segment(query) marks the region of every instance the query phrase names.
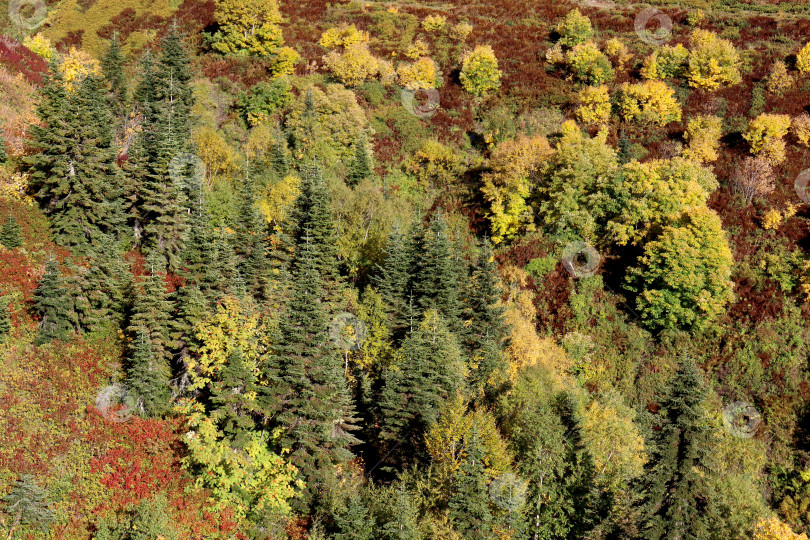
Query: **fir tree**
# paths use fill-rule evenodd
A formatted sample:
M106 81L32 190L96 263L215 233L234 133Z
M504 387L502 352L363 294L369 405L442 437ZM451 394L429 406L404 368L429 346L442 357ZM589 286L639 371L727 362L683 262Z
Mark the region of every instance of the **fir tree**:
M188 383L187 362L193 351L196 351L200 343L196 335L196 325L206 318L208 312L206 299L197 284L187 283L182 287L178 288L175 294L175 303L177 310L170 323L170 338L176 352L177 370L180 375L179 385L181 389Z
M223 277L218 271L218 237L211 224L211 219L205 203L201 203L196 209L192 210L190 217L190 225L181 256L181 268L178 273L185 279L186 283L196 285L207 300L209 304L213 305L219 291L224 291Z
M58 262L51 260L46 264L45 273L33 295L34 309L40 316L39 332L34 344L40 345L55 340L68 340L74 329L70 324L71 310L69 296L60 273Z
M265 298L269 271L269 262L267 258L267 227L264 218L260 215L257 204L254 183L251 177L246 173L242 189L242 198L240 210L240 222L237 228L236 247L240 257L238 268L244 278L248 291L256 297L261 299Z
M354 187L364 179L370 177L372 173L371 166L371 159L368 148L368 141L364 132L355 143L355 157L346 180L347 185Z
M50 506L48 491L39 486L32 475L24 474L17 480L9 493L3 496L4 510L13 519L9 525L9 539L13 535L15 530L21 525L30 525L42 532L47 532L56 515L54 511Z
M391 450L395 444L398 448L397 454L402 457L393 461L406 462L421 457L424 449L423 439L426 428L437 420L441 406L449 396L462 389L465 369L462 354L457 341L440 315L434 309L425 313L424 319L417 330L405 340L399 354L401 360L383 371L382 386L378 400L379 409L380 439Z
M334 518L336 530L331 537L337 540L372 540L377 539L374 519L360 494L355 492L351 494L346 502L345 508L335 514Z
M495 520L490 508L490 500L488 486L489 479L484 466L484 450L480 440L480 435L476 426L474 425L467 442L466 447L467 456L455 475L453 492L448 504L450 515L456 529L468 540L485 540L493 537L493 527Z
M311 257L325 290L323 299L333 307L337 304L343 284L338 268L338 253L336 231L329 201L329 193L318 167L314 166L302 169L301 192L297 199L293 213L295 228L293 239L295 246L295 255L293 261L293 271L299 266L304 249L308 250L307 257Z
M710 428L703 409L706 397L706 392L700 371L690 359L683 359L680 364L667 396L661 401L660 430L655 431L647 474L642 477L644 482L642 510L643 514L640 536L645 539L656 540L675 538L688 538L701 539L710 537L708 525L711 513L710 496L705 475L709 473L709 458L711 451Z
M123 257L123 251L120 244L110 235L103 235L98 242L89 248L87 258L87 267L82 266L76 275L80 277L77 285L79 295L86 300L86 309L80 318L81 327L88 330L109 321L121 324L128 301L128 296L132 282L132 277L128 263Z
M622 164L628 163L632 159L631 150L631 143L622 129L617 145L619 149L618 158L619 163Z
M109 88L108 101L111 112L112 111L118 125L122 124L123 118L122 118L127 98L127 90L123 70L125 61L116 32L113 37L101 61L102 72Z
M289 151L287 137L283 130L277 125L274 134L274 142L272 147L270 160L274 171L279 179L285 178L290 173L289 156Z
M0 295L0 343L4 342L7 338L12 330L12 326L8 311L10 300L6 295Z
M254 416L259 410L256 397L258 389L253 371L247 366L242 350L238 347L230 352L217 381L211 382L211 401L213 405L211 416L220 427L232 446L236 448L242 448L250 439L253 431L256 427Z
M403 482L400 481L396 489L395 498L388 508L390 512L387 516L380 530L382 538L386 540L418 540L422 537L418 528L418 512L413 502L411 494L407 490Z
M158 417L167 412L171 405L171 390L169 386L170 370L169 366L165 359L157 355L146 332L140 327L136 332L132 350L127 367L127 387L137 399L138 407L146 417Z
M38 112L41 124L30 129L32 145L38 152L23 159L31 178L30 184L40 205L49 217L55 240L61 245L72 248L80 253L101 235L119 233L124 221L119 174L113 142L110 117L103 95L102 85L98 77L89 76L73 91L67 94L59 74L55 73L49 77L43 90Z
M0 137L0 165L1 165L5 164L8 160L8 156L6 150L6 145L5 140L1 135Z
M0 229L0 244L1 244L8 249L14 249L22 246L22 230L16 219L13 215L9 215Z
M154 254L147 259L147 270L151 273L144 277L142 285L136 289L131 318L128 330L133 338L137 337L139 332L143 332L151 343L155 356L164 361L169 360L172 355L173 345L170 339L170 321L173 310L172 302L168 298L165 281L165 266L158 254Z
M284 429L280 442L282 447L291 448L290 461L298 467L308 487L302 498L302 505L310 505L335 464L344 464L354 457L348 447L360 442L351 434L355 421L341 357L327 337L327 314L321 301L324 294L323 286L317 264L317 250L311 249L306 237L303 249L298 255L290 301L280 321L271 359L265 367L265 379L276 382L275 387L265 390L261 405L268 415L274 415L276 424ZM277 412L269 408L280 403L282 407Z
M412 265L412 252L400 228L396 225L388 237L385 251L386 257L378 275L372 279L378 289L387 307L391 323L392 333L397 340L401 340L407 333L411 331L413 326L409 300L410 272Z
M155 98L165 106L167 119L165 136L168 138L170 147L178 152L185 151L191 132L191 120L190 115L194 100L193 92L190 84L192 76L189 56L183 43L183 37L174 23L160 45L162 53L157 63L155 73Z

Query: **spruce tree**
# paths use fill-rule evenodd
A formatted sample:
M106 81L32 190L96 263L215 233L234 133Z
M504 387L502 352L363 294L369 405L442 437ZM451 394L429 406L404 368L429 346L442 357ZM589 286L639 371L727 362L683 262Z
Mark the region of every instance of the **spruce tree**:
M136 397L139 410L147 417L158 417L167 412L171 405L171 390L169 385L170 369L167 361L157 355L147 334L142 328L137 328L127 366L127 375L126 382L128 390Z
M699 370L692 360L684 359L680 363L668 393L662 401L658 421L660 429L655 431L647 471L643 478L643 492L641 538L652 540L679 538L705 539L710 537L711 494L708 490L706 476L710 470L709 462L711 453L710 426L703 409L706 397L706 390Z
M287 137L283 130L277 125L274 132L274 140L271 152L270 160L274 171L279 179L285 178L290 173L289 152Z
M23 159L31 178L30 184L40 205L49 217L52 232L57 243L83 254L89 243L95 241L103 234L119 234L124 222L120 179L111 129L111 118L104 99L101 81L98 77L90 75L69 94L63 86L61 75L54 73L46 81L38 111L41 124L31 128L31 145L38 152Z
M174 298L177 311L170 323L170 338L173 343L181 379L180 386L184 386L188 382L187 365L188 359L200 344L196 334L196 324L205 319L208 312L208 302L197 284L188 282L183 286L177 289Z
M335 513L334 518L336 531L330 536L336 540L376 540L378 537L375 530L375 523L368 507L360 494L355 492L349 495L344 508L341 508L339 512Z
M378 400L379 411L380 439L390 452L397 445L396 457L392 455L392 461L403 463L424 456L424 433L428 426L437 420L441 408L448 397L463 389L464 369L464 360L458 343L441 316L433 309L425 313L424 319L419 326L404 342L399 354L401 359L397 364L387 367L382 373L382 386Z
M64 286L64 281L60 274L59 265L56 261L52 260L46 264L45 272L33 296L34 310L40 317L39 329L35 344L40 345L55 340L68 340L74 329L70 324L71 312L71 304L68 291Z
M0 242L6 249L14 249L22 246L22 230L16 219L13 215L9 215L0 229Z
M127 89L123 70L125 61L116 32L113 37L102 59L101 63L102 73L109 88L109 92L107 96L108 103L119 128L123 120L123 115L127 98Z
M0 295L0 343L4 342L7 338L12 330L12 326L8 311L10 299L7 295Z
M350 168L346 181L347 185L352 187L357 185L362 180L371 176L372 172L371 167L371 159L368 147L368 141L365 133L362 133L355 143L355 155L354 160Z
M388 312L392 332L396 339L402 339L411 329L411 315L408 308L409 307L408 296L410 277L409 273L412 264L410 251L405 238L399 226L395 226L388 238L385 250L386 257L378 275L373 277L373 281L384 301Z
M484 449L480 439L480 433L474 424L466 444L466 458L455 474L453 492L448 503L451 518L456 529L468 540L485 540L493 537L494 533L493 528L496 520L491 511L488 484L489 479L484 466Z
M6 145L5 140L1 135L0 138L0 165L3 165L8 162L8 155L6 151Z
M170 322L173 311L172 302L169 300L165 282L165 264L158 254L153 254L147 260L146 270L150 273L144 277L141 285L136 287L128 333L135 339L139 332L143 332L149 340L153 349L155 356L163 361L168 361L172 356L173 344L170 338Z
M421 534L418 527L418 512L411 495L407 490L403 482L399 481L395 493L395 499L388 508L389 512L380 530L382 538L386 540L418 540L422 538Z
M10 492L2 497L5 504L4 511L12 517L9 526L9 538L11 538L15 530L21 525L29 525L42 532L47 532L51 524L55 519L55 513L51 506L48 491L38 485L34 477L29 474L23 474L16 480Z
M216 421L232 446L236 448L243 448L250 439L256 425L254 418L259 411L256 397L258 389L253 371L246 365L244 355L241 349L237 347L230 352L219 376L218 380L212 382L210 386L212 407L211 417Z
M269 262L267 258L267 227L266 222L259 212L256 198L255 185L251 177L246 173L242 188L242 198L240 208L240 222L237 227L236 246L240 259L238 267L244 278L248 291L258 299L264 299L267 294L267 285L269 274Z
M83 291L87 298L89 306L89 317L84 325L89 328L95 326L106 321L112 321L118 324L122 323L133 278L128 264L124 257L124 250L119 242L110 235L103 235L98 243L90 247L87 258L89 265L81 285Z
M194 99L191 83L192 76L189 56L183 43L183 37L174 23L161 43L161 55L156 65L155 76L155 98L165 106L167 110L166 135L169 140L169 146L179 152L186 149L191 133L191 109L194 103Z
M306 236L303 249L298 253L290 300L286 310L280 320L271 359L265 366L265 379L277 382L274 386L265 390L262 399L262 406L268 416L274 416L275 424L283 428L280 446L292 449L289 459L298 468L308 487L301 500L304 508L312 502L334 466L347 463L353 456L349 447L360 442L350 432L354 430L355 419L344 372L342 358L327 336L327 314L321 301L325 293L318 266L319 251L314 250ZM270 409L280 403L280 410Z

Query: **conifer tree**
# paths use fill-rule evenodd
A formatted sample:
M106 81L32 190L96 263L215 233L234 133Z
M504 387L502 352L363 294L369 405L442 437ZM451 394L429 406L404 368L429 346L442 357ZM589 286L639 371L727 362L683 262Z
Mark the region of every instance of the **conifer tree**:
M706 392L701 373L691 359L683 359L680 363L668 393L661 403L661 411L658 421L661 429L655 431L647 474L642 477L644 485L642 509L641 538L652 540L675 538L693 538L698 539L710 537L711 501L712 495L708 490L706 477L710 470L709 460L711 451L710 428L703 409L706 397Z
M5 140L1 135L0 137L0 165L1 165L5 164L8 160L8 155L6 151L6 147Z
M31 178L31 186L39 203L50 219L51 229L57 243L83 253L89 243L96 241L101 234L119 234L124 218L119 177L111 129L110 115L104 99L101 80L91 74L75 89L69 93L63 87L61 75L55 73L49 76L44 88L38 111L41 125L31 127L32 145L38 152L23 159Z
M157 63L155 73L155 99L166 107L167 125L168 130L165 134L169 141L168 146L178 152L185 151L191 134L191 111L194 101L193 92L190 84L192 76L190 65L190 59L183 43L183 37L174 23L161 43L161 49L162 53Z
M333 307L339 300L339 293L343 285L338 269L338 252L335 226L329 203L329 193L318 166L302 168L301 192L296 201L292 218L295 223L293 238L296 250L293 261L293 272L300 263L300 258L305 247L309 252L308 257L312 257L317 272L325 290L323 299Z
M181 256L181 268L178 273L190 284L196 285L212 306L219 292L225 289L221 283L224 277L218 272L218 236L211 225L211 221L206 204L202 203L197 208L193 209L190 215L190 225Z
M285 178L290 173L289 152L287 137L283 130L277 125L274 132L274 142L272 147L270 160L274 171L279 179Z
M113 321L120 324L123 319L125 308L128 302L127 298L133 279L121 245L110 235L103 235L98 243L90 247L87 258L89 265L81 284L81 288L88 301L89 317L84 326L89 328L105 321Z
M174 298L177 311L170 323L170 338L176 352L176 357L181 378L180 387L187 383L187 361L192 352L196 350L200 343L195 333L196 325L201 321L205 319L208 312L208 302L197 284L188 282L177 290Z
M269 262L267 258L267 229L266 222L260 214L257 205L255 189L255 185L251 177L246 173L242 188L242 199L240 209L240 222L237 228L236 247L240 257L238 268L243 276L248 291L256 297L262 299L266 297L266 290L269 271Z
M492 538L495 519L490 508L490 500L488 486L489 479L483 463L484 453L477 427L474 425L466 445L466 458L455 475L453 492L448 504L450 515L456 529L468 540L484 540Z
M13 249L22 246L22 230L17 221L13 215L9 215L0 229L0 242L6 249Z
M390 511L380 530L382 537L387 540L420 540L422 537L418 528L418 514L411 495L407 490L403 482L400 481L396 489L395 499L389 507Z
M107 98L109 106L118 125L122 124L123 118L122 118L127 98L127 89L123 70L125 61L116 32L114 35L101 61L101 66L103 75L109 87L109 92Z
M7 338L11 331L12 326L8 311L10 300L8 296L4 295L0 295L0 343L4 342Z
M346 181L347 185L352 186L356 186L359 182L372 175L371 164L371 158L368 149L368 141L365 133L362 133L355 143L355 156L354 161L351 166Z
M5 504L4 511L12 518L9 527L9 538L11 538L17 528L21 525L30 525L42 532L46 532L55 518L55 513L50 504L48 491L38 485L34 477L28 473L20 476L8 494L4 495L2 500Z
M401 361L385 369L382 376L382 386L378 400L379 407L380 439L390 450L394 445L398 446L396 462L408 462L424 453L423 435L427 427L437 420L440 409L447 398L462 389L465 372L463 357L458 342L436 310L428 310L418 328L405 340L399 353Z
M334 518L336 531L331 537L337 540L373 540L377 538L375 528L375 523L368 507L362 497L360 493L355 492L350 494L346 502L345 508L335 514Z
M63 279L60 274L59 265L56 261L52 260L46 264L45 273L33 295L34 309L41 316L38 335L34 344L41 345L55 339L67 341L74 330L70 323L71 314L70 301Z
M392 333L397 339L401 339L411 329L408 296L410 277L409 272L412 266L411 252L399 226L395 226L389 235L385 249L386 257L378 275L373 277L373 281L384 301L389 313Z
M257 399L258 388L253 371L246 365L244 355L241 349L237 347L229 354L217 381L211 383L211 397L212 407L211 416L217 423L234 448L243 448L251 439L252 433L256 426L254 416L259 410Z
M150 273L143 278L142 284L136 288L135 296L133 301L132 314L128 331L133 338L137 337L139 332L143 332L149 340L153 349L156 358L166 361L170 359L172 355L173 345L170 339L170 322L173 309L172 303L168 298L165 281L165 264L158 254L153 253L147 260L146 268Z
M131 354L128 361L126 382L128 390L136 397L139 410L147 417L158 417L169 410L171 403L171 390L169 385L170 369L167 361L156 354L148 335L143 328L137 328Z
M286 310L280 320L271 358L265 368L265 379L277 382L275 386L264 391L262 406L268 415L274 415L276 424L284 429L279 442L283 448L291 448L290 461L298 467L307 486L301 502L305 506L311 504L321 485L330 475L335 465L344 464L353 457L349 447L359 442L351 433L355 420L339 351L329 342L327 334L327 314L321 301L324 291L318 266L319 251L310 247L309 237L305 236L302 251L298 252L290 300ZM274 412L271 407L280 403L280 410Z

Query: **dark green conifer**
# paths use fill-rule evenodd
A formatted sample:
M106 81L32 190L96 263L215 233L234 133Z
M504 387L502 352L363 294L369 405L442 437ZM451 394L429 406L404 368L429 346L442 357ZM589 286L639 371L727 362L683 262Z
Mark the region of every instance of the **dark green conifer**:
M169 381L171 375L169 366L165 359L156 354L148 335L143 328L137 328L132 346L132 351L128 359L126 384L128 389L137 400L138 407L143 414L148 417L158 417L170 410L171 402L171 392Z
M6 145L5 140L1 135L0 138L0 165L2 165L8 162L8 155L6 151Z
M34 309L40 317L39 331L34 343L40 345L55 340L68 340L74 330L70 323L71 317L71 302L59 270L59 265L56 261L52 260L46 264L45 272L33 296Z
M218 379L210 384L211 400L213 406L211 416L218 424L233 447L242 448L248 443L256 426L254 418L259 409L255 396L258 390L253 371L245 363L244 354L240 348L235 348L229 354Z
M31 526L42 532L47 532L56 515L49 500L49 494L47 490L39 486L34 477L29 474L23 474L15 482L9 493L3 496L4 510L10 517L9 530L9 539L20 525Z
M354 160L350 168L346 181L347 185L354 187L364 179L370 177L372 173L371 166L371 158L368 147L368 139L363 132L354 144L355 154Z
M114 33L109 45L101 61L102 73L109 87L109 92L107 97L109 106L116 120L116 123L120 126L123 121L123 115L127 98L127 88L123 70L125 61L118 38L117 33Z
M8 296L4 295L0 295L0 343L5 341L12 330L12 326L8 311L10 300Z
M466 444L466 458L455 474L453 489L448 505L454 526L467 540L487 540L494 536L493 526L497 522L491 511L488 484L490 479L486 473L484 465L484 450L477 427L474 424Z
M113 145L110 114L104 99L101 81L98 77L89 76L68 94L63 85L60 74L53 74L48 78L43 91L38 113L42 124L31 128L32 147L38 152L23 159L31 178L31 186L39 203L50 219L51 230L57 243L83 253L87 246L104 234L119 234L124 222L120 176L116 161L116 151Z
M384 301L389 314L392 333L397 340L402 339L411 329L411 315L409 311L408 295L410 279L410 270L412 266L411 254L400 226L395 226L389 235L385 249L386 257L378 275L374 277L373 281Z
M646 474L643 477L643 492L641 538L652 540L660 540L672 538L710 538L711 499L713 494L709 492L706 475L710 474L711 428L703 409L706 397L706 390L699 370L692 360L684 359L680 363L668 393L661 403L661 411L656 422L660 428L655 431Z
M308 487L301 500L304 506L310 505L335 464L344 464L354 457L348 447L359 442L351 433L354 429L355 417L348 390L341 355L329 340L327 333L328 320L321 299L325 293L317 264L317 252L310 245L305 235L302 251L298 253L290 300L280 321L271 359L265 367L265 379L277 382L274 386L266 391L262 399L263 410L284 430L279 443L284 447L291 448L290 461L298 467ZM282 404L279 411L268 410L274 404Z
M172 303L168 297L165 280L165 264L158 254L153 254L147 260L146 269L149 273L144 277L142 283L135 288L135 297L133 301L132 314L128 331L133 338L137 337L138 332L143 332L150 341L156 358L166 361L171 359L173 347L170 337L170 322L173 311Z
M14 249L22 246L22 230L16 219L13 215L9 215L0 229L0 242L6 249Z
M289 156L289 151L287 137L283 130L277 125L274 134L274 140L270 159L274 172L280 180L284 178L290 173Z

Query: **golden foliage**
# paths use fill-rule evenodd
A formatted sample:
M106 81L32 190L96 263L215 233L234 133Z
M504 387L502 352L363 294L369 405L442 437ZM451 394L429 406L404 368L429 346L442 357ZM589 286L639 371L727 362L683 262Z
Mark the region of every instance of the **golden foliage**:
M376 77L379 73L379 60L371 54L366 43L362 42L347 46L343 52L333 50L322 58L324 65L337 80L348 86L355 86Z
M620 70L624 69L625 65L631 60L633 56L628 47L619 38L610 38L605 44L604 52L616 67L616 68Z
M739 68L741 61L738 53L730 41L720 38L715 33L705 30L697 29L692 32L690 39L691 48L688 63L688 76L690 86L703 89L712 90L731 85L738 84L743 80Z
M810 147L810 115L804 113L793 118L791 124L791 128L794 135L802 145Z
M210 187L216 177L229 171L234 168L237 157L236 151L231 148L219 132L214 128L210 126L205 126L193 133L192 140L196 147L196 153L206 166L206 183Z
M789 131L791 124L790 115L762 113L756 118L750 121L749 125L743 136L749 142L751 154L762 155L774 165L781 163L785 158L785 146L784 137Z
M397 70L397 75L399 83L407 89L412 90L434 88L437 75L437 67L435 62L429 57L423 57L415 62L400 64Z
M650 80L636 84L624 83L621 87L618 103L621 114L626 121L636 120L645 123L653 123L662 126L673 121L680 121L682 113L680 105L675 97L673 89L661 80Z
M72 91L89 75L98 76L101 72L101 67L99 61L87 53L82 50L71 47L67 55L64 56L59 64L59 70L63 78L65 86L68 91Z
M421 25L424 30L428 32L432 32L437 31L441 29L445 26L447 18L445 16L437 14L433 14L426 17L422 20Z
M324 47L330 49L340 47L348 47L356 44L369 42L369 33L359 30L353 25L344 25L326 30L322 35L320 39L319 44Z
M781 60L778 60L773 63L768 79L767 86L769 92L780 95L786 90L793 86L795 80L793 76L789 74L785 62Z
M721 118L715 116L699 115L688 120L685 135L685 139L688 143L688 147L684 152L684 157L703 163L714 162L718 157L718 151L722 134L722 122Z
M421 57L428 55L429 51L428 44L421 39L417 39L415 42L408 46L404 54L408 59L415 60Z
M50 61L56 54L56 50L51 43L49 39L44 36L40 33L38 33L34 36L26 36L22 44L44 59Z
M472 31L474 26L466 22L462 21L452 27L451 36L461 42L465 41Z
M491 222L493 243L498 243L517 234L524 228L531 230L533 226L533 214L531 206L527 202L531 185L529 174L537 167L553 152L545 137L537 136L530 138L520 135L517 139L503 142L493 151L490 161L491 172L485 173L482 178L483 183L481 191L490 205L488 216Z
M805 74L810 73L810 43L807 43L800 51L797 55L796 66L800 73Z
M259 207L268 223L272 224L278 230L279 230L300 192L299 186L301 181L297 176L289 175L282 180L274 184L269 185L263 193L259 202Z
M769 208L765 213L762 220L763 228L767 230L774 230L778 228L783 221L782 213L778 210L773 208Z
M590 124L606 124L610 118L611 108L610 98L607 86L602 85L600 86L590 86L585 88L579 92L577 99L579 106L576 110L576 115L583 123Z
M773 515L768 518L761 520L756 526L753 540L808 540L807 534L797 534L786 524L780 521L776 516Z
M498 68L498 61L492 48L488 45L479 45L471 52L464 56L460 76L460 80L465 90L476 96L482 96L496 89L500 86L500 82L501 72Z

